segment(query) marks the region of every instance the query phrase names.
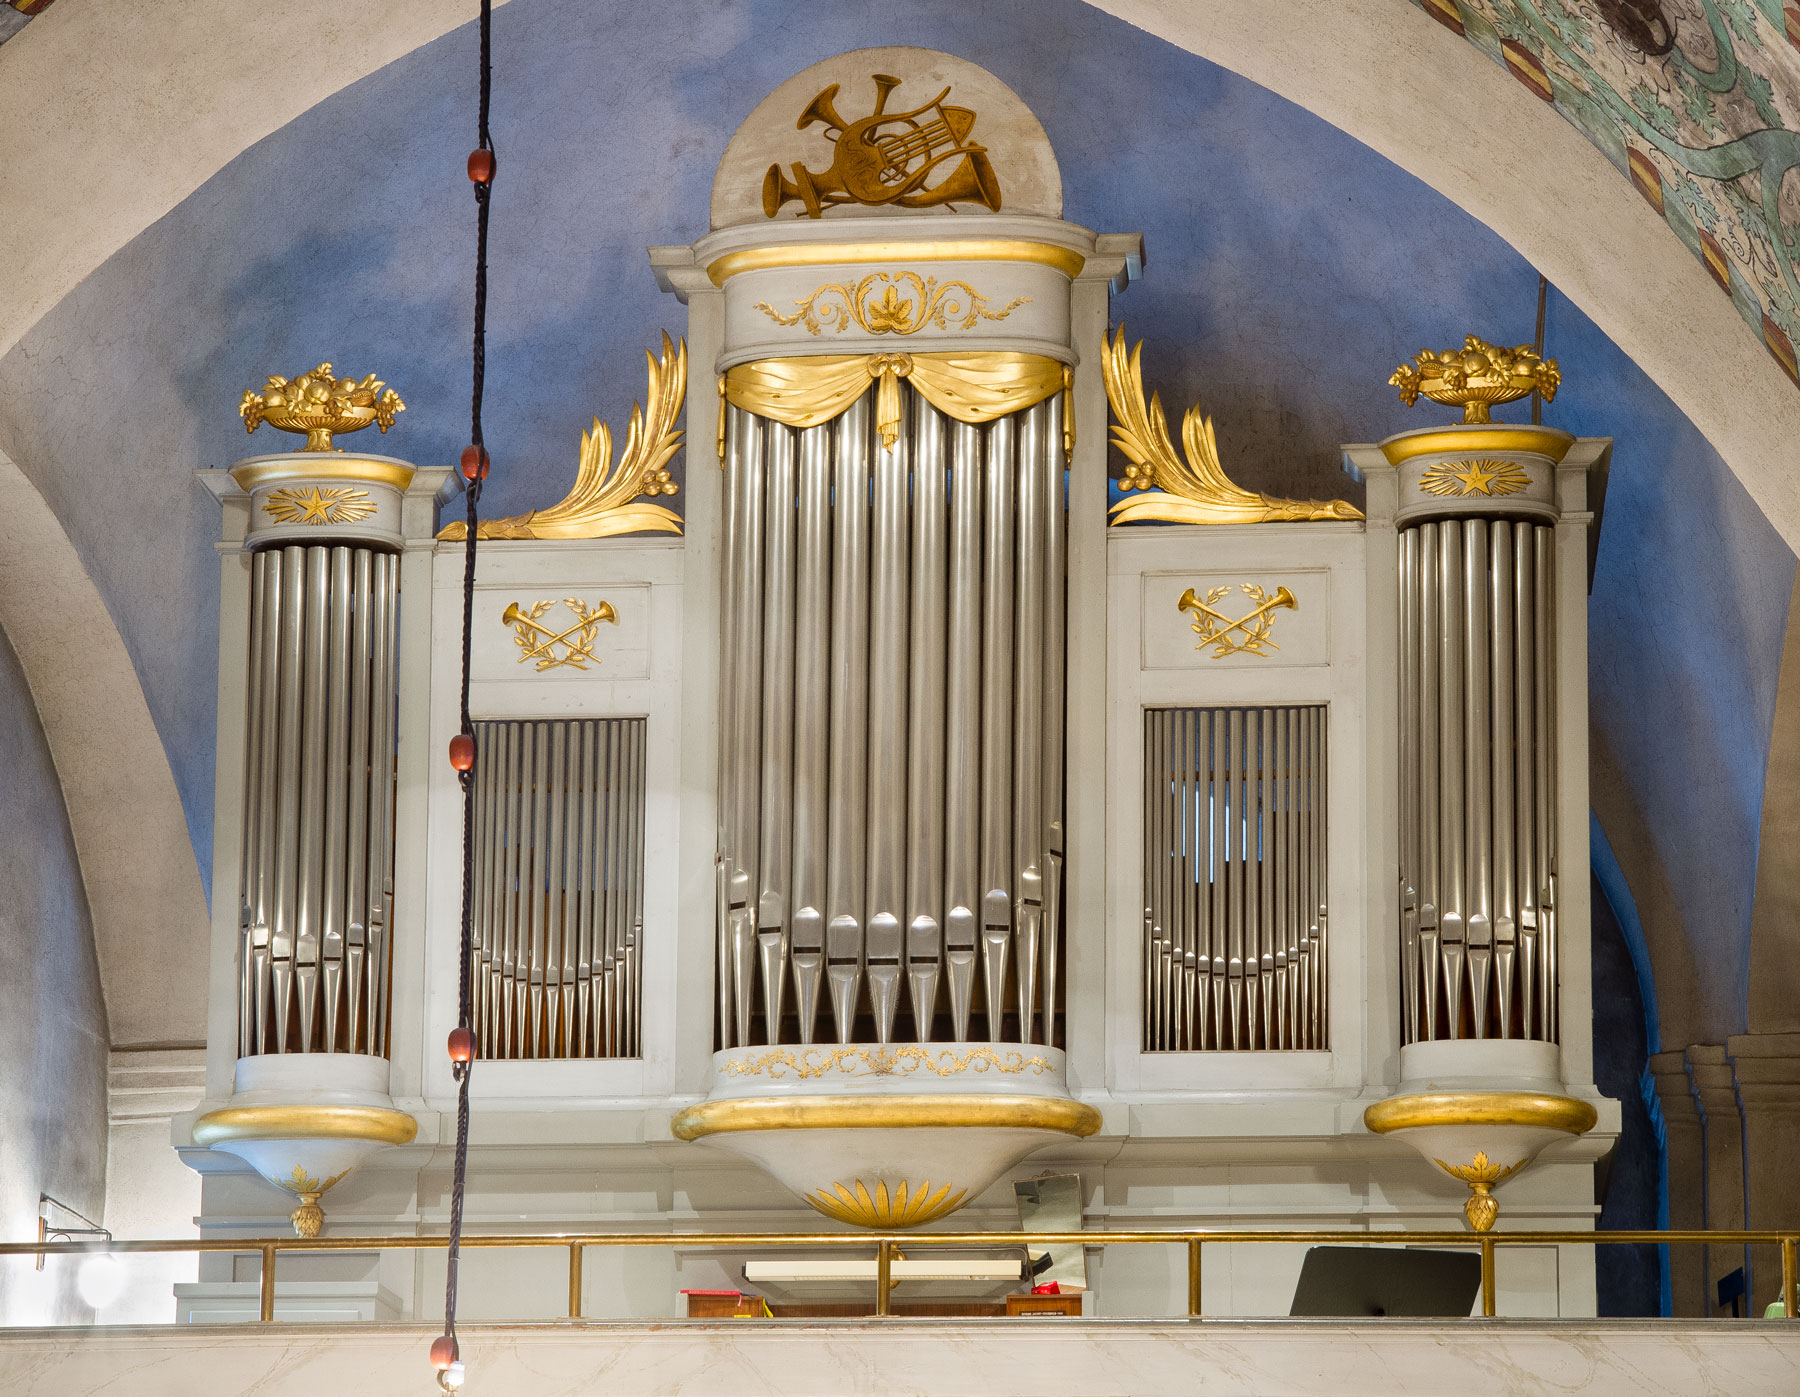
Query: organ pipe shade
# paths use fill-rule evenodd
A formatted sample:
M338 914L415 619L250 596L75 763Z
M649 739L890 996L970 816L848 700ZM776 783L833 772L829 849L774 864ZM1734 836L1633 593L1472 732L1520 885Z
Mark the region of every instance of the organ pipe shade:
M800 430L731 406L726 424L718 902L718 1038L721 1047L775 1042L932 1040L1054 1041L1059 1000L1064 698L1065 462L1060 395L980 427L949 419L902 383L903 426L889 449L873 426L874 387L834 421Z
M1400 532L1401 884L1402 990L1406 1042L1479 1037L1557 1040L1555 653L1554 528L1524 520L1448 518L1416 525Z
M473 1021L483 1059L639 1057L644 848L646 723L642 717L599 720L489 721L475 724Z
M1327 1045L1327 709L1321 705L1252 708L1162 708L1145 710L1143 1044L1146 1051L1326 1049Z
M388 1038L394 790L397 557L367 547L340 545L270 547L252 555L243 837L239 1053L340 1052L386 1055Z

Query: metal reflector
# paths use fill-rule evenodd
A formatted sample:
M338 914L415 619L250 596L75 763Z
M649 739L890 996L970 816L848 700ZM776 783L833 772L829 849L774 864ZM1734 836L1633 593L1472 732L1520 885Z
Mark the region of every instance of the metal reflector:
M476 722L473 1021L483 1059L639 1057L646 721L640 717L593 720Z
M1326 707L1319 705L1252 708L1162 708L1145 710L1143 1043L1146 1051L1311 1050L1327 1048Z

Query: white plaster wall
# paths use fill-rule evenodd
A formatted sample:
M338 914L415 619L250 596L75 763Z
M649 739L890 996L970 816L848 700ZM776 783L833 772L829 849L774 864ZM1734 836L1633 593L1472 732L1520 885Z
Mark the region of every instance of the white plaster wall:
M17 656L5 634L0 632L0 1066L0 1241L35 1241L42 1192L97 1220L104 1206L108 1029L90 919L68 816L48 744ZM0 1325L82 1322L92 1316L75 1294L73 1258L57 1258L37 1273L30 1257L0 1260Z

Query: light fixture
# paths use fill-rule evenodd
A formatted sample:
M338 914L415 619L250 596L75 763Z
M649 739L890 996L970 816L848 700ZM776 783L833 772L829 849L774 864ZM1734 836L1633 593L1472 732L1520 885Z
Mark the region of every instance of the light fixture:
M124 1265L109 1251L102 1251L86 1257L77 1273L77 1288L83 1302L98 1312L112 1305L123 1293L128 1277ZM39 1242L67 1242L85 1238L104 1238L109 1245L113 1239L111 1232L49 1194L40 1193ZM48 1208L54 1208L77 1220L82 1226L52 1224L47 1213ZM36 1254L36 1270L43 1271L45 1264L45 1253L41 1251Z

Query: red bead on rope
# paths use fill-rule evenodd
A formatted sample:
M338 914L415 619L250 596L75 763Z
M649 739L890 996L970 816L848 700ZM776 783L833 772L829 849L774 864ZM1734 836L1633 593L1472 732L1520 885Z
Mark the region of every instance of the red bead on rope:
M478 477L484 479L488 476L491 465L489 452L472 444L462 450L460 467L461 473L467 479L472 481Z
M467 167L470 180L478 185L491 182L494 176L496 165L494 153L486 149L476 149L469 155Z
M447 1335L442 1335L433 1340L430 1350L430 1359L432 1366L440 1372L448 1369L457 1359L457 1345L455 1340Z
M473 1033L469 1028L459 1026L451 1031L448 1037L448 1054L453 1063L469 1063L475 1054L475 1042Z
M452 766L457 772L466 772L472 769L476 755L475 742L472 736L466 733L459 733L450 740L449 747L449 759Z

